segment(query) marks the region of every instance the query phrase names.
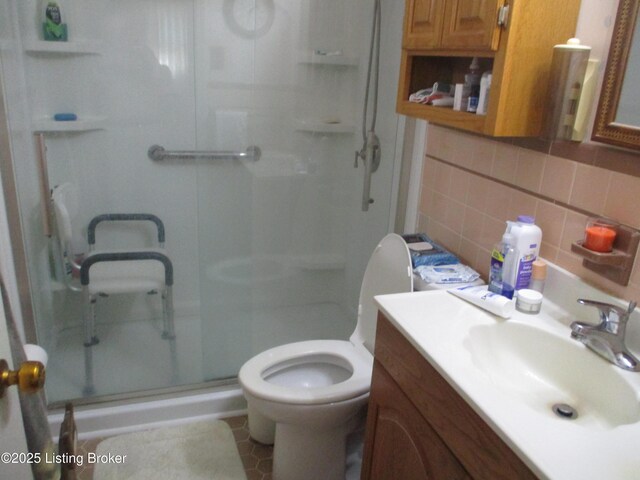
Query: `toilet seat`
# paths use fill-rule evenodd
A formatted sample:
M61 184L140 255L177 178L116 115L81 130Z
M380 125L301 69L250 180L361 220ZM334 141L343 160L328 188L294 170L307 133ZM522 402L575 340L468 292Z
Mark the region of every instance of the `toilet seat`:
M338 402L361 396L370 390L371 372L373 360L371 356L363 354L351 342L336 340L312 340L288 344L270 349L257 355L245 363L238 374L242 384L247 392L263 399L281 403L300 405L314 405ZM328 363L339 366L351 371L351 375L346 380L330 385L310 388L288 387L269 382L265 377L278 371L295 365L302 366L308 363Z

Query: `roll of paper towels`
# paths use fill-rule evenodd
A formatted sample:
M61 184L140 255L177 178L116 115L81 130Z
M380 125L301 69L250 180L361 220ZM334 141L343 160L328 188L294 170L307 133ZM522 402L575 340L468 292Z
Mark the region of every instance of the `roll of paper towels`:
M568 40L567 44L555 45L553 51L548 92L546 100L548 110L546 116L546 122L544 137L550 139L562 139L571 140L576 119L576 113L579 108L583 84L590 54L591 48L580 44L579 39L573 38Z
M37 361L41 363L46 367L48 360L48 355L46 351L41 347L37 345L33 344L25 344L23 348L28 361Z

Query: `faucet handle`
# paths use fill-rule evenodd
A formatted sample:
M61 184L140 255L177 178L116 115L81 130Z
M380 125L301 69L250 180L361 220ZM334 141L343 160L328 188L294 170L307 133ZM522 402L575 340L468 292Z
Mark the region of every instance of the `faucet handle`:
M635 309L637 305L637 302L633 301L630 301L629 304L627 312L626 311L627 316L630 316L633 312Z
M625 323L635 308L637 304L633 301L630 302L628 307L626 310L616 305L598 301L586 299L578 299L577 302L586 306L593 306L599 310L601 321L604 323L612 322L609 316L611 312L616 312L617 323Z

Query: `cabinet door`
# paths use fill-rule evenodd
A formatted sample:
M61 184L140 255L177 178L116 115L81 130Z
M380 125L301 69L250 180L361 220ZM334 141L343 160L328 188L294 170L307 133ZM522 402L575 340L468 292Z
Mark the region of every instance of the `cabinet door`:
M380 364L375 361L374 366L367 422L362 474L361 479L380 480L459 480L471 478L428 423L420 414L414 405L404 394L398 385Z
M477 49L497 50L499 42L500 28L497 22L499 8L503 5L503 0L447 0L444 15L444 22L442 34L441 47L445 49Z
M445 0L406 0L405 19L403 45L404 48L414 49L429 48L435 48L439 47L442 30L442 21L444 12Z

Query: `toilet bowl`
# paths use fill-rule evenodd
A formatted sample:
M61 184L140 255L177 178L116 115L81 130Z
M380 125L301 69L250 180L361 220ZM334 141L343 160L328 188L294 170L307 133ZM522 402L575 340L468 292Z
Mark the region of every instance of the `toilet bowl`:
M345 479L346 436L363 425L371 380L377 311L372 297L379 295L412 291L412 274L410 254L405 242L399 235L389 234L377 245L367 265L361 289L356 328L348 341L332 340L315 340L292 343L270 349L255 356L244 364L239 373L239 380L248 404L249 431L252 438L261 443L274 444L273 479L278 480Z

